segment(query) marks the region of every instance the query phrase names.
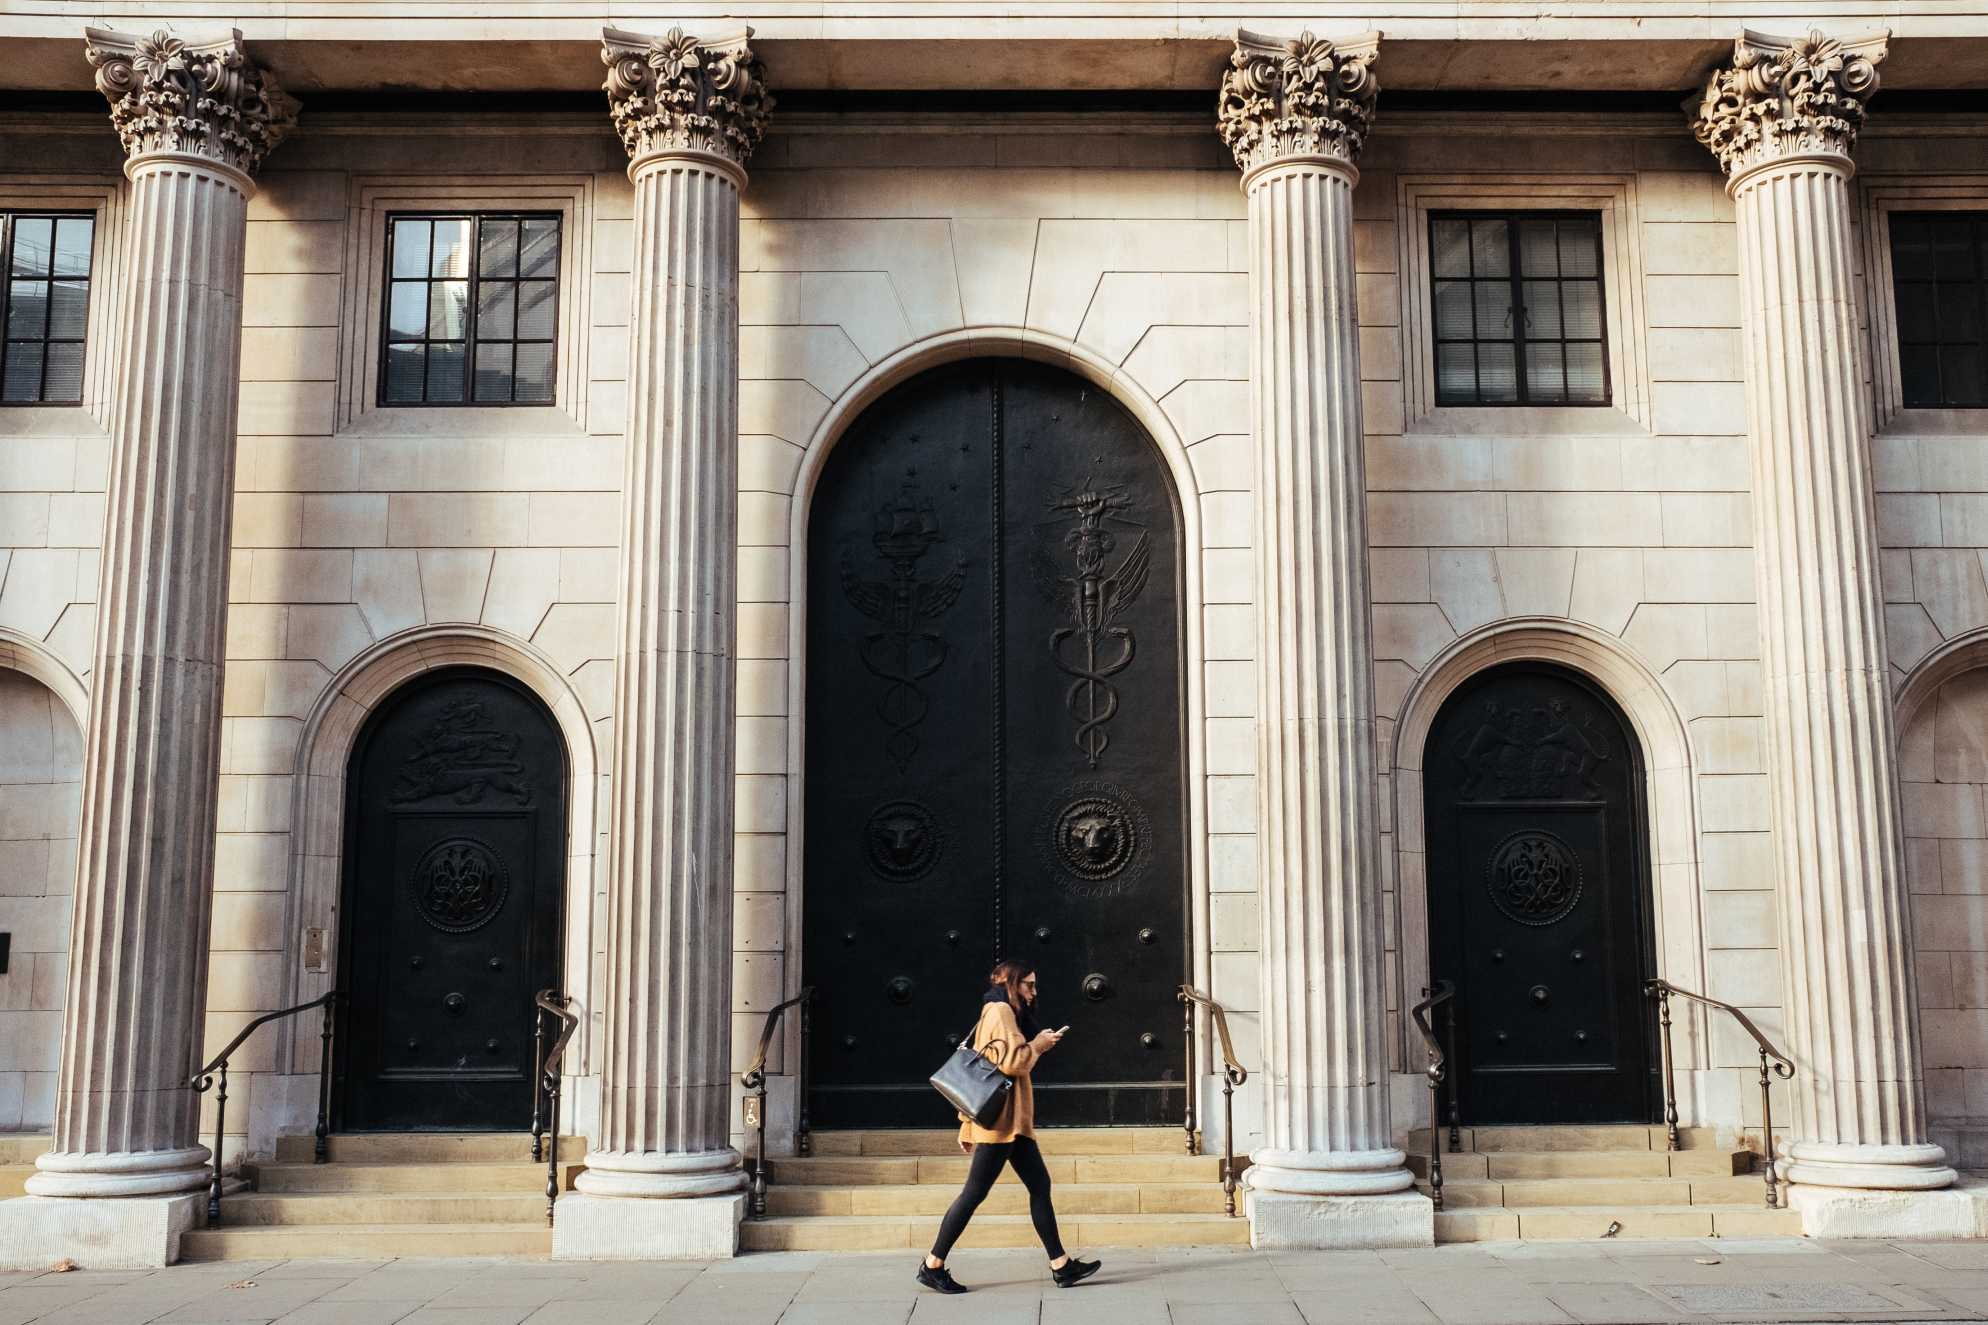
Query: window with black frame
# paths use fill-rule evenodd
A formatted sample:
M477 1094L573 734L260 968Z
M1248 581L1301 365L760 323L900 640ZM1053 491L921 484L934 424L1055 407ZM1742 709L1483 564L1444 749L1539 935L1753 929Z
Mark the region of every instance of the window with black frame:
M81 403L95 219L91 214L0 212L0 266L7 278L0 292L0 405L73 404Z
M1988 212L1938 212L1934 213L1893 213L1889 220L1903 405L1908 408L1988 408L1988 221Z
M1429 222L1437 404L1447 406L1597 406L1611 403L1602 280L1602 224L1598 212L1432 212Z
M379 398L382 405L534 405L554 402L560 232L559 216L523 213L423 214L389 216Z

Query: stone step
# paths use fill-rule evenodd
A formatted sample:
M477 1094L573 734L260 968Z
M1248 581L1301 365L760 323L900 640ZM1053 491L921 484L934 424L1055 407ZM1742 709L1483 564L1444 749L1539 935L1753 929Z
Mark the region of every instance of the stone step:
M1446 1169L1444 1195L1446 1208L1544 1207L1610 1205L1743 1205L1750 1201L1764 1203L1764 1180L1758 1176L1655 1178L1563 1178L1534 1180L1488 1181L1451 1181ZM1418 1182L1417 1189L1428 1192L1428 1183Z
M741 1247L746 1250L809 1250L822 1251L912 1249L928 1248L938 1229L937 1217L868 1217L808 1216L746 1220L741 1229ZM1058 1220L1065 1245L1087 1253L1104 1247L1248 1246L1249 1221L1217 1214L1177 1214L1083 1215ZM981 1213L970 1223L958 1245L969 1248L1026 1247L1039 1245L1029 1218L1024 1215L998 1215Z
M1440 1243L1498 1240L1568 1241L1576 1240L1725 1237L1801 1237L1802 1219L1798 1211L1751 1205L1598 1205L1447 1209L1435 1215L1435 1240ZM1609 1231L1611 1225L1620 1225L1612 1235Z
M51 1148L51 1138L48 1133L0 1133L0 1166L10 1167L26 1165L31 1168L35 1160Z
M1044 1154L1126 1155L1131 1154L1188 1154L1183 1128L1126 1127L1045 1128L1034 1135ZM811 1134L814 1157L861 1156L944 1156L957 1154L957 1129L864 1130L817 1131Z
M331 1161L408 1164L531 1162L531 1135L527 1132L494 1133L347 1133L328 1136L328 1156ZM276 1155L278 1162L309 1163L313 1159L315 1138L309 1135L278 1137ZM559 1140L560 1158L576 1161L583 1159L588 1145L584 1136L565 1136Z
M298 1163L255 1164L244 1168L260 1194L393 1192L422 1193L543 1193L547 1173L542 1163L457 1163L445 1164L345 1162L324 1164ZM571 1190L573 1177L585 1169L583 1164L564 1160L560 1165L560 1190Z
M1495 1126L1458 1128L1460 1151L1468 1153L1594 1151L1663 1151L1667 1149L1666 1128L1662 1125L1625 1124L1619 1125ZM1680 1150L1700 1150L1717 1148L1716 1128L1684 1127L1679 1129ZM1412 1152L1426 1155L1430 1146L1427 1128L1411 1130L1406 1147ZM1447 1128L1440 1133L1447 1149Z
M934 1184L960 1186L967 1174L969 1159L956 1151L950 1156L857 1156L798 1159L775 1158L769 1161L769 1177L774 1184L817 1186ZM1073 1155L1052 1153L1045 1157L1045 1165L1055 1183L1219 1183L1221 1159L1217 1156L1188 1156L1181 1154Z
M543 1193L511 1192L458 1193L330 1193L296 1194L253 1193L230 1197L223 1201L223 1221L226 1226L273 1226L407 1224L524 1224L544 1217L546 1204Z
M1680 1151L1589 1151L1507 1152L1444 1154L1443 1167L1446 1180L1486 1180L1570 1178L1640 1178L1738 1175L1750 1171L1753 1158L1749 1151L1708 1149ZM1427 1178L1428 1154L1411 1152L1407 1165L1418 1178Z
M546 1257L551 1251L551 1231L541 1216L535 1222L506 1224L321 1224L290 1226L226 1226L190 1230L181 1237L182 1261L313 1259L384 1259L414 1257Z
M827 1186L773 1186L767 1192L768 1213L775 1216L942 1216L957 1194L956 1188L932 1184ZM1054 1198L1060 1216L1147 1214L1222 1214L1225 1196L1217 1183L1073 1184L1057 1185ZM980 1209L981 1214L1019 1215L1028 1213L1027 1191L1016 1181L999 1182Z
M0 1165L0 1199L24 1195L26 1191L25 1183L37 1170L33 1163Z

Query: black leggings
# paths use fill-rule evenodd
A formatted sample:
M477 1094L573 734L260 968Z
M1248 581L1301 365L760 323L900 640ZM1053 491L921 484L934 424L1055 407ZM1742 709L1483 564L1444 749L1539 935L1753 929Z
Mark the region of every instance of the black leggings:
M970 1220L990 1192L1005 1165L1010 1164L1030 1194L1030 1214L1036 1232L1051 1261L1064 1256L1051 1195L1051 1179L1034 1138L1024 1135L1009 1143L981 1143L974 1146L969 1172L964 1187L944 1216L930 1255L943 1263Z

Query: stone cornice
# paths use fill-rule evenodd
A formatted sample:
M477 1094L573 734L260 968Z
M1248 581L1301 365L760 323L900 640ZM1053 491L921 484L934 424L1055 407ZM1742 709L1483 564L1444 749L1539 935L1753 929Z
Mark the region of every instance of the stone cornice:
M1218 129L1240 168L1248 172L1286 158L1325 158L1356 165L1373 121L1379 86L1372 67L1378 56L1380 35L1377 31L1338 44L1304 31L1296 40L1283 41L1239 29L1228 69L1223 73L1218 102Z
M601 57L609 72L603 86L609 97L613 121L632 160L673 152L714 155L743 170L762 138L775 100L767 89L763 66L750 47L751 29L706 42L674 28L659 38L606 27L602 33Z
M297 103L278 89L273 78L247 56L239 30L217 38L189 40L158 30L147 36L87 27L85 56L95 69L95 86L109 100L111 120L132 163L154 156L195 157L251 177L294 125Z
M1780 38L1747 30L1735 40L1731 65L1713 71L1691 115L1695 137L1711 151L1729 176L1737 177L1756 167L1784 157L1830 155L1848 158L1865 119L1865 105L1880 84L1876 66L1886 57L1888 32L1846 41L1829 38L1817 30L1799 38Z

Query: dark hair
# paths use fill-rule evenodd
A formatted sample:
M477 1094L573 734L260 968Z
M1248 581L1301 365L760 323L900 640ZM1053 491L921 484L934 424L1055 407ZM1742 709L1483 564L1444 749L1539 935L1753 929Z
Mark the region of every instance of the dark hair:
M1011 1002L1019 1004L1021 1000L1021 982L1034 971L1033 965L1011 958L998 961L989 974L989 987L1001 987L1007 994Z

